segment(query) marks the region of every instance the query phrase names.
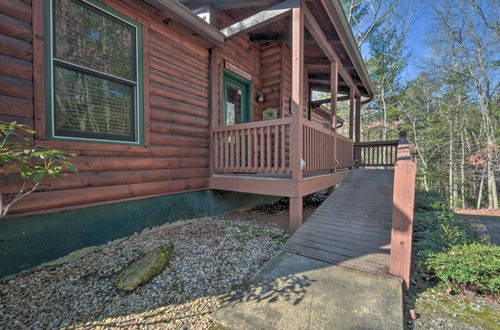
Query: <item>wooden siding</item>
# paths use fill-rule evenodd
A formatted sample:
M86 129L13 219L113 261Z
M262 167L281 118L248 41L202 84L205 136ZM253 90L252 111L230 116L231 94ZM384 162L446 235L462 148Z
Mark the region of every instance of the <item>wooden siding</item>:
M281 111L281 91L283 82L282 57L282 51L283 45L274 43L267 46L263 47L260 54L262 82L262 91L265 96L265 101L262 105L262 109L264 110L268 108L276 108L278 111L278 117L281 117L280 113Z
M260 49L259 45L250 41L247 35L243 35L234 39L225 42L223 46L217 47L217 54L220 65L219 67L221 71L215 74L222 78L222 71L225 61L228 61L240 69L250 74L252 78L251 83L251 106L252 112L251 117L252 121L256 121L261 120L261 104L256 101L256 94L261 91L262 87L260 69ZM220 10L217 14L217 27L231 25L234 19L228 14ZM218 108L222 110L222 95L222 79L218 87L217 100L219 101ZM221 124L220 112L216 122Z
M14 0L0 0L0 120L7 121L16 121L23 124L33 126L33 84L32 77L33 71L32 60L33 56L32 37L31 18L32 14L30 1Z
M107 5L140 22L143 26L145 116L144 117L146 146L132 146L92 143L79 143L44 140L45 118L43 75L43 20L41 1L34 2L32 11L31 1L13 0L0 0L0 119L8 121L14 120L32 126L36 117L37 145L60 149L78 154L71 160L79 170L79 174L69 174L61 180L47 180L39 190L18 203L12 211L16 213L47 211L156 195L182 192L208 188L209 182L209 54L207 42L147 4L139 1L101 0ZM252 67L252 74L258 73L258 60L254 62L248 54L248 43L238 39L227 54L236 64L242 61ZM8 176L7 183L0 186L0 193L14 192L21 182L14 176ZM33 49L40 56L33 65Z

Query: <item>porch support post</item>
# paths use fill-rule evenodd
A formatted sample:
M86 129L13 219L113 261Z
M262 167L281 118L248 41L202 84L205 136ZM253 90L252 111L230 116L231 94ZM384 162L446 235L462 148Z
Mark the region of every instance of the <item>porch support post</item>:
M361 97L358 93L356 96L356 100L355 105L356 103L355 116L355 137L354 142L359 144L360 140L360 136L361 118ZM361 157L361 149L359 148L354 148L354 168L359 168Z
M360 141L360 137L361 119L361 97L358 93L358 95L356 95L356 103L355 101L356 106L355 113L356 113L355 120L355 138L354 142L357 143L361 142Z
M301 166L303 155L303 128L302 123L303 119L304 97L304 14L302 5L292 9L292 35L291 39L292 45L292 93L291 102L293 118L291 129L291 164L293 185L295 197L290 197L290 229L292 232L302 225L303 219L302 196L300 190L301 183L303 179L303 174Z
M354 122L355 95L355 89L352 87L350 87L350 94L349 113L349 139L353 140Z
M333 151L332 149L334 167L336 171L337 165L337 107L338 85L338 62L334 61L331 64L331 102L330 100L331 108L331 113L332 119L331 124L332 130L334 134L333 141Z

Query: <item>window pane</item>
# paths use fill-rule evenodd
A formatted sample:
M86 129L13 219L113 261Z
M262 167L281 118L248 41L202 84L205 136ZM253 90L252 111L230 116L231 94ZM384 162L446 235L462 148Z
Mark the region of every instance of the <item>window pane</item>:
M135 141L134 116L134 87L64 68L55 66L54 81L55 92L54 98L56 135L124 140Z
M54 57L69 62L135 81L135 28L103 12L97 11L91 7L75 0L54 0L55 12L54 24L55 42Z
M226 125L232 125L241 123L242 103L242 90L238 88L234 87L230 85L226 85Z

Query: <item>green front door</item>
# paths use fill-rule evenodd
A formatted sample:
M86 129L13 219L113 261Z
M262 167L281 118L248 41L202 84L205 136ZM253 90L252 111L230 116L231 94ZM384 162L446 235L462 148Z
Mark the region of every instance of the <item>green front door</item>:
M250 97L251 93L250 82L230 72L226 71L224 73L224 82L223 86L224 90L223 109L223 125L232 125L249 122L251 121L250 110L250 106L251 102Z

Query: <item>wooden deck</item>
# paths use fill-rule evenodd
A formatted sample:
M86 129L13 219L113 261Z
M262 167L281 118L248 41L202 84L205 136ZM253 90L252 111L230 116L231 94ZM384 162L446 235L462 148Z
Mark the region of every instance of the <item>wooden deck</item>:
M392 209L393 170L367 170L354 170L343 182L292 236L284 246L285 250L323 261L382 275L388 274L391 239Z

